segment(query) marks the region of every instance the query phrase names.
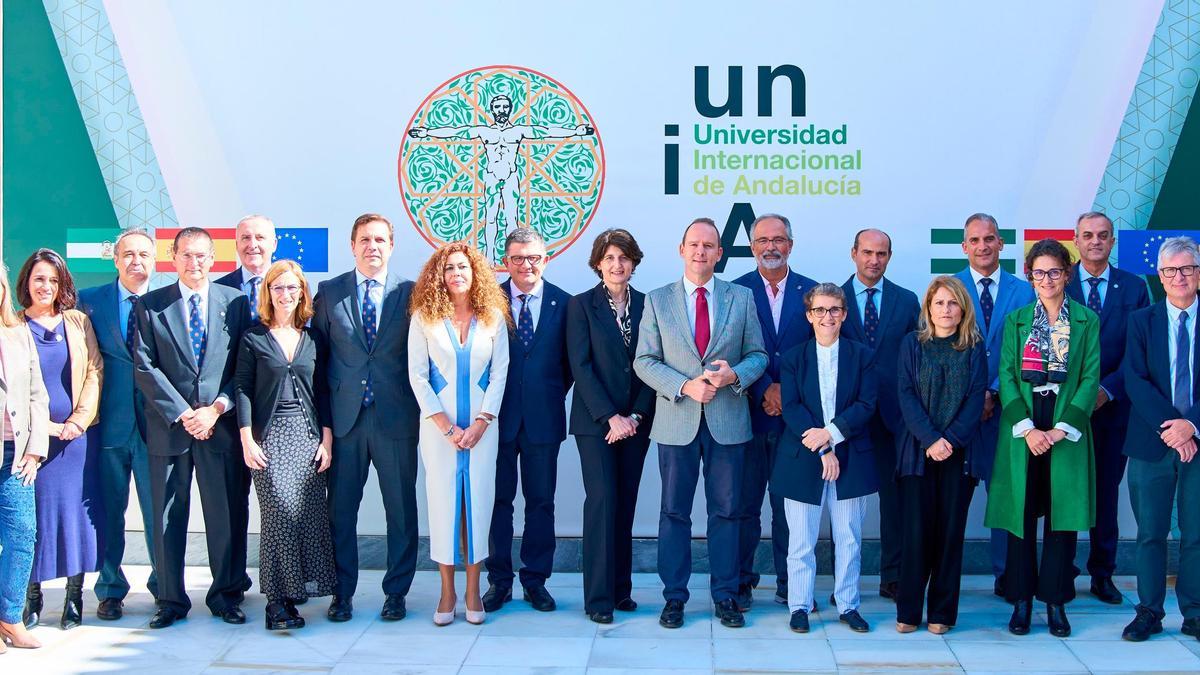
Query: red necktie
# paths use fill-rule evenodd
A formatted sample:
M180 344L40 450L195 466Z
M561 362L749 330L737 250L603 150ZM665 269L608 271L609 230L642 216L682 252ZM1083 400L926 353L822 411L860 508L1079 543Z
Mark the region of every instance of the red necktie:
M707 290L701 286L696 292L696 311L695 342L699 353L702 358L705 354L710 340L710 329L708 303L706 298Z

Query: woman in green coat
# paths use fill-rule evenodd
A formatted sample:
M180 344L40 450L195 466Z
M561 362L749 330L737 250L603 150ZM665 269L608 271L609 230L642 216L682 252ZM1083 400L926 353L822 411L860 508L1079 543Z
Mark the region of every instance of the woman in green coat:
M1029 633L1033 597L1046 603L1050 633L1063 638L1071 633L1064 605L1074 598L1074 558L1078 531L1086 531L1095 524L1095 472L1090 424L1099 386L1099 318L1085 306L1066 297L1065 290L1071 269L1070 253L1059 241L1046 239L1035 243L1026 256L1025 267L1038 301L1013 312L1006 319L999 374L1000 397L1002 409L994 469L988 495L985 525L1009 531L1006 571L1008 601L1015 606L1008 628L1016 636ZM1037 561L1037 520L1045 516L1042 559Z

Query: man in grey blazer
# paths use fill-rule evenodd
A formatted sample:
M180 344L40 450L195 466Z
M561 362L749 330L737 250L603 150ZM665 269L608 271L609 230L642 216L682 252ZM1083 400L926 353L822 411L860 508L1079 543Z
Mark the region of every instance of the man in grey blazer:
M666 628L681 628L691 568L691 510L703 461L708 520L707 530L711 578L710 590L718 619L727 627L740 627L745 623L736 600L739 576L739 496L742 477L744 444L752 439L748 390L767 367L767 356L751 290L713 278L715 266L723 255L719 233L713 220L699 217L687 226L679 251L685 266L684 278L647 294L634 366L638 376L660 396L650 437L658 443L662 492L659 529L658 567L666 602L659 623Z
M249 474L242 458L235 417L231 413L234 403L233 377L238 343L248 324L247 298L240 291L210 283L209 274L216 255L212 237L202 228L188 227L179 231L171 247L179 282L144 294L136 304L135 382L146 403L146 433L154 514L154 557L158 579L157 610L148 627L165 628L186 617L192 605L184 587L184 562L193 471L201 497L212 582L205 600L209 610L227 623L242 624L246 619L240 607L251 582L246 572Z

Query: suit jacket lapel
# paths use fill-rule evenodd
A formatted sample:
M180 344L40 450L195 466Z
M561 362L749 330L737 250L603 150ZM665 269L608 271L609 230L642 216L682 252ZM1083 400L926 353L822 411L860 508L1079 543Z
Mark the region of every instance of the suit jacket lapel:
M377 319L377 338L376 343L378 343L378 337L388 328L392 315L396 312L400 294L397 291L402 279L399 276L389 272L385 281L383 300Z
M963 271L956 275L965 286L973 303L973 306L976 319L977 327L984 336L985 342L989 342L989 336L985 329L983 314L977 288L969 267Z
M810 340L804 347L805 354L800 365L804 368L803 379L803 389L806 406L813 415L818 424L823 423L823 411L819 377L819 362L817 352L817 344L816 340ZM806 430L800 429L794 431L801 436Z
M205 360L201 366L202 371L215 361L206 357L208 353L220 353L228 351L228 334L225 330L225 319L228 308L228 304L219 295L210 284L207 303L206 334Z
M1120 305L1119 299L1122 292L1122 287L1119 281L1116 273L1116 269L1110 266L1109 269L1109 279L1100 314L1102 327L1105 322L1115 310L1114 308Z
M1003 330L1004 317L1007 315L1009 306L1014 296L1014 279L1001 270L998 291L999 299L1004 300L1003 304L994 301L992 316L988 331L987 343L991 344L995 335Z
M770 306L770 300L764 285L760 283L754 283L751 289L755 300L756 310L760 323L764 329L764 337L770 346L778 344L780 335L784 327L784 319L782 313L778 332L776 328ZM785 289L785 304L789 296ZM773 347L770 351L774 351Z
M184 301L177 285L171 285L169 293L170 299L163 311L168 331L176 344L189 361L193 369L198 370L197 363L191 345L190 332L184 317L190 315L189 309Z
M357 295L357 275L355 271L351 271L348 275L344 284L344 296L339 303L345 312L364 351L368 351L361 318L361 312Z
M630 286L630 297L629 301L630 305L631 337L630 343L627 348L627 352L632 356L636 353L639 335L640 322L644 311L645 299L644 294L636 293Z
M696 346L687 309L687 304L689 300L683 280L676 281L670 295L672 299L670 310L674 315L674 322L681 326L688 339L686 341L690 349L698 360L702 358Z
M866 338L865 330L858 306L858 300L853 282L853 276L841 286L846 297L846 317L843 323L848 325L843 325L842 332L856 339L860 337L864 342Z
M532 351L539 341L541 336L546 332L542 330L543 326L548 326L553 319L554 314L560 310L556 300L549 297L550 292L547 284L543 281L543 294L540 301L540 310L533 338L530 343L529 351Z
M882 303L881 297L877 303L877 311L879 315L879 328L877 332L877 345L882 336L883 332L887 330L892 316L895 314L894 309L899 295L894 284L884 278L880 280L882 289L889 299L889 303Z
M852 371L850 360L851 356L851 350L846 343L840 343L838 351L838 374L836 384L835 408L834 412L835 417L841 410L845 409L854 380L857 373Z
M729 322L729 317L731 310L733 295L730 284L714 278L714 290L717 297L717 305L714 317L714 324L707 351L711 352L717 345L725 327ZM710 312L715 310L710 305Z
M102 332L108 332L114 344L124 345L125 341L120 324L120 305L122 301L119 286L119 280L115 280L112 284L105 287L100 300L92 315L92 319L95 330L98 335ZM123 358L132 359L127 350L118 350ZM131 306L130 312L134 311Z
M803 298L804 290L798 274L789 271L786 281L786 287L779 327L776 336L775 346L780 344L790 325L791 321L797 313L803 313Z
M624 346L624 342L609 303L606 289L602 282L591 290L591 310L596 320L604 327L604 331L609 334L609 338L618 341L615 343ZM631 320L633 320L632 292L630 288L629 295L629 312ZM631 342L635 343L636 336Z
M1151 315L1149 349L1151 364L1150 364L1152 376L1157 374L1157 378L1162 384L1164 391L1169 401L1173 396L1171 385L1171 375L1169 349L1169 343L1172 338L1169 324L1165 301L1156 305Z

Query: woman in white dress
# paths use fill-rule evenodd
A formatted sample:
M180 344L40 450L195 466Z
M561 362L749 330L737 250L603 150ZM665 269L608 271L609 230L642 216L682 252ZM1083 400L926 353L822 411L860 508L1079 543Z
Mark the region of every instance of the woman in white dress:
M431 557L440 566L441 595L433 623L447 626L456 616L455 564L461 561L466 568L466 621L479 625L485 618L479 587L482 560L486 558L494 498L498 431L494 422L502 401L508 366L508 332L511 319L507 301L485 260L470 244L455 242L439 248L425 265L413 291L411 306L412 321L409 334L409 377L421 410L419 445L425 472Z

